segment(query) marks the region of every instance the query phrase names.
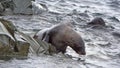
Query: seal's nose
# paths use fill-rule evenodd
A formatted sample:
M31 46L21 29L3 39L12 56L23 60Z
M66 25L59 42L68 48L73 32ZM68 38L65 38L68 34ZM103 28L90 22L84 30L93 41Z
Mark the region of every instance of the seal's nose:
M86 55L86 52L78 52L79 55Z
M82 52L81 55L86 55L86 52Z

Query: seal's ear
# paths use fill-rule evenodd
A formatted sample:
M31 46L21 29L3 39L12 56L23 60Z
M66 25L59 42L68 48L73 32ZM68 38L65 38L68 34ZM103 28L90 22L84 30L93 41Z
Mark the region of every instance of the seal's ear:
M46 32L43 39L41 40L48 42L49 42L49 36L48 32Z

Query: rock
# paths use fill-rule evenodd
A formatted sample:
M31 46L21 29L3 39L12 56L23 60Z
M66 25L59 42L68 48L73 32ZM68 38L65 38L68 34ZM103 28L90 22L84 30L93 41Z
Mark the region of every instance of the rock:
M3 13L5 10L1 3L0 4L0 16L4 14Z
M13 22L4 19L0 19L0 59L4 59L7 60L13 58L18 58L22 59L27 58L27 57L29 50L32 54L39 55L39 53L42 53L51 55L57 52L56 51L56 50L54 46L48 43L41 41L38 42L38 41L32 38L32 37L25 34L17 29L12 23Z
M4 10L4 8L0 2L0 12L3 12Z
M0 14L1 15L5 15L18 14L40 14L44 12L47 12L48 10L47 6L44 4L35 2L34 0L3 0L5 1L0 1L0 12L3 12L1 13Z
M48 10L47 6L44 4L33 1L31 1L32 3L32 8L33 14L40 14L44 12L47 12Z
M88 25L97 25L106 26L105 21L101 18L97 18L93 19L90 23L89 21Z
M1 1L1 6L2 6L1 10L2 8L1 15L10 15L14 13L12 13L15 5L12 0L3 0L5 1Z
M15 29L14 31L15 28L12 23L9 23L11 22L3 19L0 19L0 59L2 59L3 61L3 59L7 60L13 58L27 58L29 47L30 44L26 42L20 41L14 36L14 33Z
M14 37L14 32L18 30L16 28L12 23L12 22L4 19L0 19L0 21L5 27L12 36Z
M34 1L32 0L13 0L14 4L15 4L13 12L16 14L32 14L32 5L31 1Z
M25 42L18 41L17 43L19 44L17 45L19 49L19 52L14 52L13 48L12 50L11 47L8 45L4 46L0 46L0 60L8 60L12 58L24 59L28 57L27 56L29 51L29 43ZM0 44L2 43L1 41ZM7 36L6 38L8 38ZM10 42L10 41L9 40L9 42ZM5 44L4 43L4 45L5 45Z
M31 1L34 1L32 0L3 0L5 1L1 1L0 6L0 13L2 11L3 12L2 15L4 15L5 14L5 15L14 14L12 13L17 14L32 14L32 5ZM10 9L11 12L7 11L6 9ZM5 9L5 12L4 11ZM7 13L8 14L6 14L6 13Z

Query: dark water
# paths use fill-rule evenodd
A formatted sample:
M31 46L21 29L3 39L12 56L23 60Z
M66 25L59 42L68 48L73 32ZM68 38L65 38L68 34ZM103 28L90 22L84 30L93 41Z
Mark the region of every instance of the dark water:
M86 68L120 68L120 1L118 0L37 0L36 2L42 3L46 5L47 6L49 11L47 12L43 12L42 14L30 16L14 15L16 16L3 16L3 18L5 18L14 22L14 23L20 30L29 35L32 35L37 31L41 29L43 29L47 27L51 27L53 25L58 23L63 20L69 20L73 21L73 23L77 31L79 31L84 40L85 41L87 54L85 58L86 59L85 62L78 61L74 59L65 58L60 56L55 56L41 55L38 57L34 56L30 56L30 58L26 60L18 60L14 59L10 61L4 62L6 61L0 61L0 68L43 68ZM104 19L106 23L107 27L103 27L95 28L92 26L87 26L87 22L88 22L95 18L96 17L100 17ZM67 53L73 56L77 56L74 51L72 51L69 47Z

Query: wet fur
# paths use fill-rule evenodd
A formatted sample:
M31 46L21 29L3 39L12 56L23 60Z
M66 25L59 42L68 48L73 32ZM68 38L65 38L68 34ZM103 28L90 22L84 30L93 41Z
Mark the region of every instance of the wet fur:
M66 24L60 24L54 27L51 27L53 28L43 33L43 38L41 39L49 43L50 43L55 46L58 52L60 52L65 53L66 51L67 46L69 46L79 54L84 55L85 55L86 51L85 53L85 47L84 42L78 33L74 30L73 29L70 25Z

